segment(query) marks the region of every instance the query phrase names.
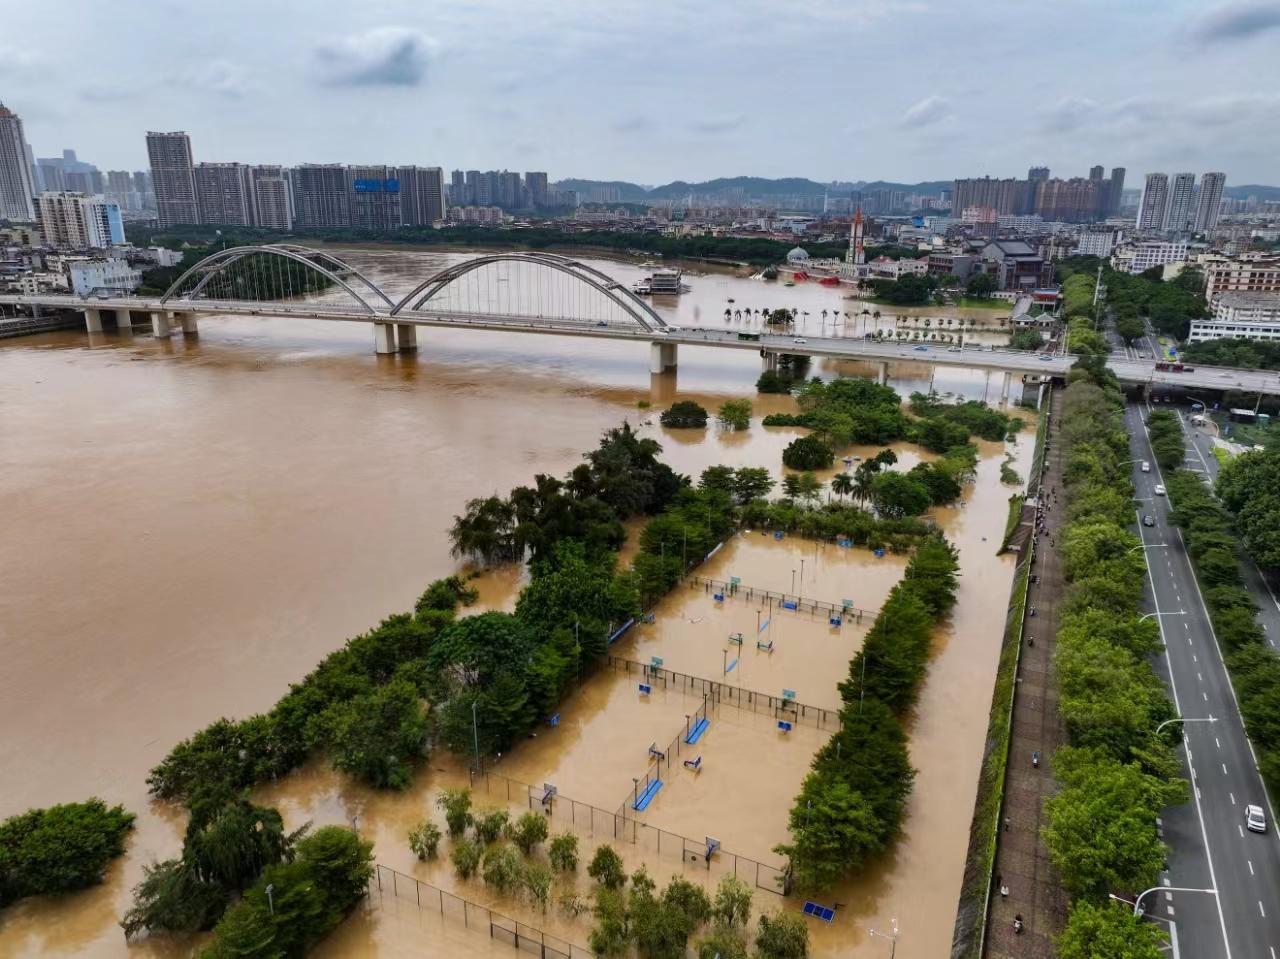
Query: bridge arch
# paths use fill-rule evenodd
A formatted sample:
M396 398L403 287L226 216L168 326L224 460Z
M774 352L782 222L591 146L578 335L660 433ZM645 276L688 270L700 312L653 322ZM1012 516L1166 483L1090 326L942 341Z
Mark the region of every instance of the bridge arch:
M421 283L401 299L391 311L392 317L421 310L434 298L464 276L472 272L497 263L514 263L533 264L568 276L601 294L625 313L643 329L651 332L666 328L667 324L651 306L609 275L582 262L559 254L540 252L513 252L491 254L474 258L444 269Z
M298 263L319 274L348 293L357 306L370 315L378 314L381 308L390 308L395 305L384 292L358 270L326 251L290 244L268 244L264 245L234 247L219 251L199 261L177 278L159 300L163 305L172 299L190 300L199 296L213 280L250 256L267 255ZM198 278L194 286L184 290L184 286L191 278Z

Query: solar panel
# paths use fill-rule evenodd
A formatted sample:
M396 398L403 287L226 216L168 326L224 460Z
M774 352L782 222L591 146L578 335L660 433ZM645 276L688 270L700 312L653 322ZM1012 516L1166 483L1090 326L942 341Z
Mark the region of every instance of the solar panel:
M804 914L818 918L826 922L832 922L835 914L834 909L826 907L811 901L806 901L803 908Z

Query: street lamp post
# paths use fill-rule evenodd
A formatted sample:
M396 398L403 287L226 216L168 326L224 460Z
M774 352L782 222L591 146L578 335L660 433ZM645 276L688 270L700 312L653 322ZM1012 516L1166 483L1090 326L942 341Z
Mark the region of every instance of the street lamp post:
M1145 890L1138 894L1133 901L1133 914L1135 918L1143 914L1141 903L1142 899L1149 893L1160 891L1173 892L1187 892L1204 893L1217 895L1217 890L1212 888L1174 887L1170 886L1156 886ZM1110 898L1128 904L1129 901L1110 893Z
M891 933L884 933L870 927L869 932L872 936L878 936L890 940L891 944L891 954L890 959L894 959L896 955L896 942L899 932L896 918L891 920Z
M1169 616L1188 615L1184 609L1176 612L1155 612L1146 614L1139 618L1139 623L1153 617Z
M478 745L478 734L477 705L474 699L472 704L473 724L473 744L475 752L477 773L481 771L480 755Z
M1202 722L1213 723L1217 721L1216 717L1210 716L1208 717L1178 717L1161 722L1154 731L1153 735L1158 735L1163 728L1171 724L1180 723Z
M265 890L269 901L269 910L271 915L274 915L273 892L275 885L268 883Z
M1127 552L1127 554L1140 549L1145 549L1166 547L1169 544L1161 543L1157 543L1153 544L1145 544L1132 547Z

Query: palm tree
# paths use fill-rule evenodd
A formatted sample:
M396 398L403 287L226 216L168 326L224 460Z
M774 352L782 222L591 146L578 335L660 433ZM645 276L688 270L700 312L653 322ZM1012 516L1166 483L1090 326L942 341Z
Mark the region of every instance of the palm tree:
M852 477L847 473L842 472L835 475L831 481L831 487L833 492L843 501L844 497L853 492L854 486Z
M852 495L861 503L865 503L871 494L874 476L874 471L864 468L865 464L857 469L853 478Z

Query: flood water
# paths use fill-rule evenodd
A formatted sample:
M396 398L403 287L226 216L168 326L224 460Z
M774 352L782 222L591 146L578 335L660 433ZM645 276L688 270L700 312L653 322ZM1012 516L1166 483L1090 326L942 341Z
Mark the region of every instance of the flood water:
M59 901L27 901L0 913L0 956L186 956L192 945L159 939L126 946L117 924L144 864L180 849L183 817L147 800L145 774L175 743L219 716L243 716L266 708L325 654L391 611L407 609L429 580L456 570L446 531L467 500L570 469L604 430L626 419L663 442L665 459L690 476L715 463L780 467L780 451L798 431L759 427L762 413L793 408L789 398L754 395L759 358L738 351L681 348L677 375L649 376L647 351L635 344L462 331L420 330L418 356L376 357L364 324L203 316L198 339L57 333L0 344L0 490L9 506L1 540L0 671L0 816L95 794L140 814L127 852L96 889ZM960 599L950 623L937 634L937 653L910 729L917 780L903 838L887 856L834 895L841 908L832 926L813 929L817 955L877 955L864 930L900 921L899 956L941 956L949 942L1012 566L995 555L1011 490L998 482L1004 444L983 444L979 476L960 507L934 512L963 557ZM758 635L776 641L772 655L752 649L757 607L736 597L719 604L700 588L678 588L615 652L712 680L724 674L730 632L748 637L728 682L830 708L867 622L832 628L821 618L783 612ZM789 742L756 718L722 707L702 744L707 766L696 774L678 768L644 817L655 827L698 838L718 828L725 848L772 864L771 845L784 837L787 807L822 736L803 729ZM673 691L640 703L633 677L603 672L565 703L562 724L502 757L498 772L535 785L554 780L564 795L613 810L645 768L647 744L674 738L691 706ZM262 792L290 821L357 822L375 840L378 861L446 885L448 869L414 863L403 841L408 828L430 812L432 794L466 777L448 757L432 756L412 790L396 796L367 793L317 764ZM747 534L734 540L698 572L764 589L800 594L875 610L901 571L902 559ZM360 913L323 946L322 955L495 955L480 935L412 915L399 902ZM688 278L693 292L657 308L682 323L720 323L727 298L759 308L795 305L816 325L822 309L846 309L839 291L710 275ZM663 430L655 412L677 394L713 405L738 395L753 399L757 419L746 433ZM405 291L458 255L357 253L350 258L390 290ZM521 581L519 570L498 570L481 578L484 605L510 609ZM940 369L934 389L995 399L984 373ZM929 388L931 368L915 365L891 371L902 392ZM588 927L551 915L539 924L580 944ZM647 271L632 265L600 264L628 285ZM818 363L815 374L859 372L856 364ZM1012 449L1024 474L1030 451L1029 433ZM678 857L654 875L689 868ZM638 866L645 850L630 848L627 864ZM491 902L473 882L462 894ZM919 452L902 446L903 466Z

